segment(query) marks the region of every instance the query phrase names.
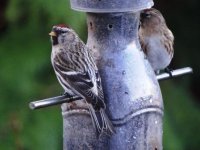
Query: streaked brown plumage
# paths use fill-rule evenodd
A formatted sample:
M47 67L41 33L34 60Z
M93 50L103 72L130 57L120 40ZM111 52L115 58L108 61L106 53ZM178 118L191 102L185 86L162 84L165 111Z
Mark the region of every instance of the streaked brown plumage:
M85 99L86 103L88 104L88 108L91 115L92 120L97 131L100 135L102 132L106 132L107 134L111 134L115 131L112 125L105 112L106 107L104 101L104 96L102 88L100 76L96 65L90 51L78 36L73 29L71 29L64 25L58 25L53 27L52 32L50 33L52 41L52 48L51 61L55 72L59 82L67 94L72 95L77 95Z
M174 37L172 33L168 28L167 26L164 18L160 12L154 8L150 8L142 11L140 17L140 18L139 38L142 49L146 55L147 58L155 72L159 72L158 71L166 68L170 63L173 57L174 53L173 45L174 41Z

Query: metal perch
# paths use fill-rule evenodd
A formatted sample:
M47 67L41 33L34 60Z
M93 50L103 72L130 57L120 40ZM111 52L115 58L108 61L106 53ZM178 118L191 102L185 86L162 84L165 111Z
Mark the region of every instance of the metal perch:
M36 109L52 106L64 103L67 103L78 100L81 100L82 98L77 96L69 97L66 95L60 95L62 96L58 96L45 99L31 102L29 104L30 109ZM157 80L161 81L162 80L172 79L174 76L175 77L177 77L193 73L193 71L191 67L187 67L179 69L178 69L171 71L172 75L172 77L171 79L170 75L167 73L162 73L156 76Z
M161 81L162 80L166 80L174 77L183 76L184 75L193 73L193 71L191 67L186 67L184 68L178 69L171 71L172 75L172 77L170 77L169 73L162 73L156 76L157 80Z
M29 104L30 109L37 109L51 106L60 104L64 103L68 103L74 101L82 99L82 98L77 96L69 97L66 95L60 95L62 96L58 96L45 99L31 102Z

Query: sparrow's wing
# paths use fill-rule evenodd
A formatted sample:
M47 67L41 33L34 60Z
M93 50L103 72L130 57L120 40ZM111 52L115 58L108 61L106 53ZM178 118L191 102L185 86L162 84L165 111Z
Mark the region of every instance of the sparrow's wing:
M79 93L86 98L87 102L92 104L95 107L103 107L104 105L103 98L102 94L97 95L95 91L93 90L97 90L92 81L88 72L83 73L79 72L68 72L62 71L62 77L69 83L71 87Z
M95 72L97 85L98 91L98 96L102 99L104 99L104 96L102 86L100 75L98 71Z
M160 42L164 43L164 45L167 50L167 51L171 57L173 57L174 51L173 47L174 41L174 37L172 32L167 28L166 29L163 36L165 37L161 38L163 40Z
M92 68L94 69L96 82L98 91L98 96L101 98L99 99L104 99L104 94L103 93L101 79L100 75L98 71L98 69L96 65L95 60L92 54L90 49L86 46L85 48L87 48L87 53L88 51L87 55L88 53L88 58L90 62Z
M85 70L78 67L74 67L75 65L70 64L73 63L64 57L69 57L62 53L58 53L55 59L58 57L61 61L62 59L62 63L61 63L58 61L54 61L54 65L53 63L54 68L58 73L59 71L59 75L63 83L63 84L67 84L71 86L70 88L76 93L78 92L80 94L86 98L86 100L94 106L98 107L98 105L101 105L101 107L104 105L103 98L102 94L103 96L102 88L96 88L91 78L96 78L95 76L93 77L92 77L91 73L89 73L89 70L82 72L81 71ZM98 76L99 77L98 71L93 70L93 68L90 68L90 72L91 72L96 72L96 76ZM99 84L100 85L100 78L96 79L97 85ZM99 90L100 91L95 91L95 90ZM102 87L100 86L99 86L96 87ZM98 94L98 95L96 94L97 92Z
M142 49L145 54L147 54L147 52L148 46L147 48L148 44L146 43L145 42L142 35L140 33L139 35L139 41Z

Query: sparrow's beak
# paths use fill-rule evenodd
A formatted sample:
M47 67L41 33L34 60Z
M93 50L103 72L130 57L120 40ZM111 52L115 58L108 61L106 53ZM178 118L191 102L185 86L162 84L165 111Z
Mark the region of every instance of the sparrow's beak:
M52 31L48 34L51 36L57 36L57 34L53 31Z

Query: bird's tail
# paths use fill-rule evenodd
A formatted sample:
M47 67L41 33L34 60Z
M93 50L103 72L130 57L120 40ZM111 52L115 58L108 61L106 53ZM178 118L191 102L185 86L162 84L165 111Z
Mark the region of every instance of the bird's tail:
M110 136L111 135L114 133L115 133L114 127L113 126L111 122L107 116L104 109L102 107L99 111L95 111L93 107L91 106L93 105L89 105L89 109L91 116L93 124L93 125L95 128L97 132L98 137L102 135L102 133L104 133Z

